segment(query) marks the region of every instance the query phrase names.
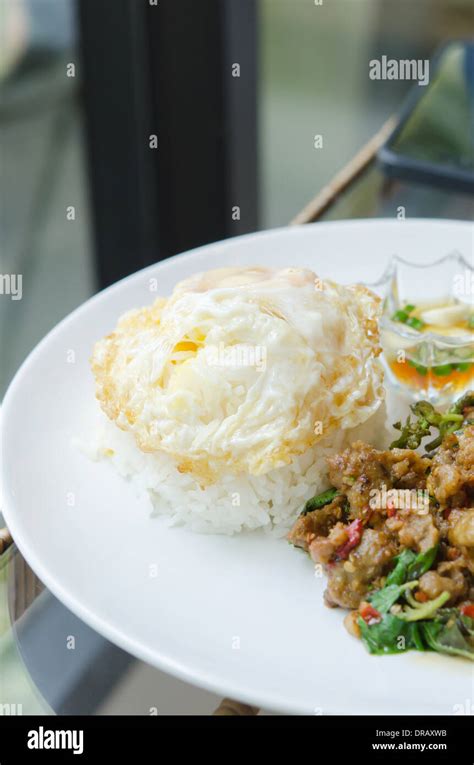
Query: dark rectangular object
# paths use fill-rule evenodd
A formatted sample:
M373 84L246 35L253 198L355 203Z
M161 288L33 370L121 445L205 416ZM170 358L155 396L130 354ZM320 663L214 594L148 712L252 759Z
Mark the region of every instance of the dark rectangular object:
M472 157L474 150L474 135L472 131L474 114L474 42L461 40L448 42L440 48L431 61L432 76L427 87L413 86L401 110L398 124L378 153L378 160L385 174L391 178L398 178L414 183L423 183L462 193L474 193L474 174L472 166ZM470 151L471 163L467 164L463 163L462 145L456 146L456 152L451 145L443 146L447 156L442 159L427 155L426 147L439 145L439 135L429 133L430 125L428 117L434 118L433 114L427 114L426 103L435 104L438 110L436 117L445 116L447 110L452 109L452 104L440 97L440 79L452 62L447 59L456 48L462 49L463 57L462 64L466 103L465 130L469 143L464 149ZM403 137L411 125L413 142L413 121L422 119L419 113L424 105L425 109L423 121L423 134L418 124L418 150L416 155L412 146L410 150L403 146ZM452 93L455 87L451 81L448 87ZM457 115L452 113L449 118L456 121ZM452 67L448 72L452 79ZM437 91L432 89L435 84ZM424 151L419 147L423 144ZM438 98L438 103L432 99ZM424 141L420 140L423 135Z
M146 0L78 0L86 129L99 285L104 286L138 269L187 249L257 228L257 151L256 4L251 0L207 0L203 4L190 0L175 0L154 5ZM232 63L239 63L241 77L232 77ZM150 147L150 136L157 137L157 148ZM234 212L240 207L240 220Z

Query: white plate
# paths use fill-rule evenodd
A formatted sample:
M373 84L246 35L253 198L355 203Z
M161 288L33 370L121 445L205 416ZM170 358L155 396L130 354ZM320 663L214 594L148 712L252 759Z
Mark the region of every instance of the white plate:
M427 263L456 249L472 258L473 226L456 222L374 220L323 224L259 233L204 247L139 272L98 295L70 315L41 342L18 372L4 400L2 474L6 521L23 555L50 590L89 625L135 656L196 685L273 710L308 714L333 713L353 714L452 713L473 699L474 671L467 661L413 652L398 656L373 657L342 628L343 613L323 606L324 581L315 577L308 557L283 542L258 533L232 537L195 535L183 529L168 529L162 519L149 518L149 507L137 501L132 488L103 464L90 463L70 442L93 418L95 401L88 361L93 343L115 326L118 317L124 310L152 302L149 280L158 279L158 294L168 294L176 282L199 270L240 263L279 266L307 266L343 282L377 279L392 254Z

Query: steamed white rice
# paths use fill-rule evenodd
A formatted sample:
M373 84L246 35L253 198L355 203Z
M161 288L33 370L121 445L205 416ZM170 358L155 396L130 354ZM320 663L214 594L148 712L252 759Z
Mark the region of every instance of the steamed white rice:
M329 435L290 464L257 477L244 474L236 475L228 471L222 473L218 482L203 489L191 474L179 472L173 459L165 453L144 453L139 450L131 434L123 431L103 416L94 444L89 444L87 451L92 458L108 461L121 476L133 482L139 494L151 503L154 514L167 515L171 525L186 525L196 532L232 534L240 531L261 528L283 536L291 526L306 501L329 486L326 458L342 450L355 440L361 439L377 446L386 446L386 407L382 404L374 415L364 424L349 430L341 430Z

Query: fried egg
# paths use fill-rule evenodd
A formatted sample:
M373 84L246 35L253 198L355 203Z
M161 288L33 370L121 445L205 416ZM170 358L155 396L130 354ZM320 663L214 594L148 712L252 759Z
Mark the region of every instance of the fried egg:
M216 480L224 467L232 472L258 476L289 463L333 430L353 428L367 420L379 406L384 394L381 368L376 358L379 354L378 331L379 299L363 286L342 286L328 280L322 281L310 270L291 268L279 270L256 267L219 269L195 275L177 285L169 299L159 298L150 306L129 312L119 320L116 330L95 345L91 364L96 382L96 395L105 413L121 429L132 433L139 448L145 452L165 452L175 458L179 471L192 473L205 484Z

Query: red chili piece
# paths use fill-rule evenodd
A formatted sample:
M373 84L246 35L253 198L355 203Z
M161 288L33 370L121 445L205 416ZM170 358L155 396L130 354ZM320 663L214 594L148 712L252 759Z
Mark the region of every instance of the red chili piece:
M348 526L347 531L349 536L348 540L335 551L335 560L343 560L347 558L351 550L360 543L363 531L363 524L361 519L356 519Z
M376 609L372 607L369 603L366 602L361 605L359 612L361 617L367 624L381 621L382 615Z

